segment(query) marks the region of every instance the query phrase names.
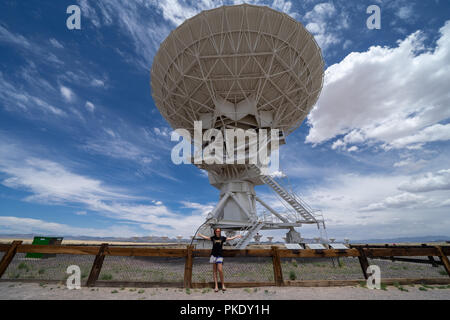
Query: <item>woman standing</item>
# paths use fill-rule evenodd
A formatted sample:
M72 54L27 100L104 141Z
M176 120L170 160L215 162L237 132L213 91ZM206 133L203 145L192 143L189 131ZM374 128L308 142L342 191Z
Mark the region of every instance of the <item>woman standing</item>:
M243 237L241 235L237 235L232 237L226 238L228 237L221 236L221 229L217 227L214 231L214 236L210 237L205 236L199 233L197 234L201 237L206 240L211 240L213 243L212 251L211 252L210 261L213 265L213 274L215 285L215 292L219 291L218 287L217 272L218 270L222 285L222 290L226 292L226 288L224 284L223 267L223 242L230 240Z

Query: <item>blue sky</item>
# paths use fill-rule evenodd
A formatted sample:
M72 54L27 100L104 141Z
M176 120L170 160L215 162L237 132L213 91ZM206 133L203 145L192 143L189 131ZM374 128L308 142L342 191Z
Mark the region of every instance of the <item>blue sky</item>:
M170 141L170 128L155 107L150 90L150 68L159 44L181 22L203 10L223 5L222 1L143 1L4 1L0 5L0 233L106 236L191 235L214 205L219 192L209 185L206 175L191 165L173 165L170 159L170 152L175 143ZM313 207L321 209L327 221L328 236L355 239L407 236L450 235L450 22L448 1L313 1L276 1L249 1L288 13L308 28L321 46L326 66L325 84L317 105L299 129L289 136L281 151L281 167L293 188ZM68 30L66 9L71 3L81 6L81 30ZM381 7L381 30L368 30L366 8L373 3ZM265 186L256 189L268 202L277 208L276 199ZM299 229L306 237L317 236L313 227ZM280 238L284 232L262 232Z

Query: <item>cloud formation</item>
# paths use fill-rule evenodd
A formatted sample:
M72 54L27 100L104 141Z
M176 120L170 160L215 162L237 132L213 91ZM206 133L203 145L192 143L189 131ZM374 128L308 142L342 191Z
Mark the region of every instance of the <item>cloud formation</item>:
M339 137L334 146L345 146L373 141L381 143L385 149L413 147L418 148L425 143L450 139L450 125L441 123L450 118L450 92L447 87L450 82L450 20L440 30L440 36L434 49L426 48L424 44L424 34L419 31L398 42L398 46L393 48L374 46L365 52L353 52L340 62L329 67L326 71L324 88L316 106L308 116L308 123L311 127L305 142L319 144Z

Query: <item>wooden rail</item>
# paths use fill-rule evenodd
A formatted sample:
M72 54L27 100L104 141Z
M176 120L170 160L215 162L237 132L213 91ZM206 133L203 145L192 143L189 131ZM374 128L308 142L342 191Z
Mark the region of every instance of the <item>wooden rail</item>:
M0 252L5 252L0 262L0 278L4 273L14 257L16 253L38 253L84 255L94 255L95 259L87 282L87 286L134 286L138 287L153 286L172 286L190 288L210 287L213 283L192 283L192 273L194 257L209 257L211 250L201 249L195 249L193 245L185 248L166 248L119 246L111 246L105 243L100 246L66 245L38 245L22 244L22 241L14 241L10 244L0 244ZM230 287L269 286L302 286L351 285L365 280L328 280L300 281L284 280L282 271L281 258L313 258L358 257L364 278L368 279L367 268L369 264L368 259L382 258L399 259L398 257L428 257L429 263L436 262L433 257L439 258L447 273L450 277L450 263L447 257L450 253L450 246L381 246L355 245L345 250L328 249L316 250L305 249L301 250L290 250L274 246L269 249L246 249L242 250L224 249L223 253L224 257L267 257L272 258L274 282L248 282L226 283ZM147 282L103 281L98 279L105 256L171 257L185 258L184 277L183 282ZM381 283L399 283L450 284L450 278L429 279L383 279ZM417 259L399 258L412 262ZM29 281L31 280L18 279L14 281ZM422 258L421 263L428 261ZM33 280L41 282L44 280Z

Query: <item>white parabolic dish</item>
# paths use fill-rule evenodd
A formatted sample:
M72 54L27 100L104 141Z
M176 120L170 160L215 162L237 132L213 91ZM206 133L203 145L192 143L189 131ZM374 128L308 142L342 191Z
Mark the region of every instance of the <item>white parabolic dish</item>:
M323 84L323 71L324 65L320 49L313 37L300 23L289 16L269 8L244 4L245 5L225 6L203 12L187 20L173 31L169 35L161 45L154 59L151 71L151 83L153 99L160 112L174 129L181 128L193 131L194 121L202 121L204 129L213 128L277 128L284 131L285 135L289 134L301 124L317 100Z

